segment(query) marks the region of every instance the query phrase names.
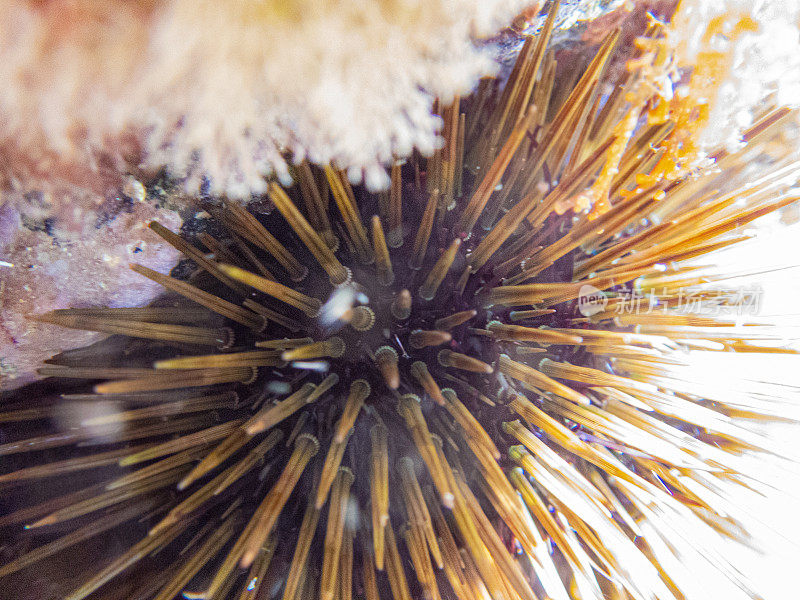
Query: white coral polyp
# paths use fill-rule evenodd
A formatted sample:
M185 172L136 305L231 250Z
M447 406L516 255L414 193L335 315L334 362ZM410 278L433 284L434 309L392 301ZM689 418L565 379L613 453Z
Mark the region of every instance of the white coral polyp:
M283 155L320 162L334 161L373 189L387 184L384 166L394 156L408 155L414 147L427 154L435 148L439 120L430 113L432 98L467 93L478 78L491 72L495 64L473 44L476 36L496 31L531 0L261 0L136 0L55 0L44 3L28 0L8 0L0 4L0 112L0 139L34 153L52 151L81 160L131 130L142 145L145 167L165 166L193 192L207 179L210 192L243 198L263 191L265 174L289 178Z

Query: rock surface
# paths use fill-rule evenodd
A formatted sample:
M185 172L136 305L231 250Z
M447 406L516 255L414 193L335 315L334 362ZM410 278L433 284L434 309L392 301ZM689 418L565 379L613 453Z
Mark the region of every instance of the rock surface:
M28 320L25 316L58 308L98 306L140 306L150 301L160 290L159 286L129 270L127 264L137 262L166 273L178 259L178 253L147 228L147 223L154 218L173 229L180 228L181 218L178 213L149 198L145 199L143 186L131 180L105 193L76 186L59 186L44 192L6 192L0 207L0 390L7 390L32 381L42 360L60 351L84 345L102 338L103 334L69 330ZM123 188L131 197L121 193Z

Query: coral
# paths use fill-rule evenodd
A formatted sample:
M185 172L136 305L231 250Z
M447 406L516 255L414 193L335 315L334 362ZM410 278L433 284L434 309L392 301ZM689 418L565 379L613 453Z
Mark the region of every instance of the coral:
M214 2L209 0L150 0L97 2L93 0L13 1L0 5L0 79L7 83L0 92L0 132L4 145L19 145L27 154L42 155L53 151L63 160L86 161L95 151L115 149L121 136L130 134L141 143L141 164L150 169L164 165L195 192L207 181L210 192L243 198L265 190L263 176L272 173L288 178L283 153L321 163L333 161L348 169L352 178L374 188L386 183L384 165L395 155L407 155L415 147L428 154L436 147L439 122L430 112L433 97L467 93L477 79L495 68L488 51L475 47L476 36L491 34L506 23L527 3L523 0L402 0L329 2L319 0Z

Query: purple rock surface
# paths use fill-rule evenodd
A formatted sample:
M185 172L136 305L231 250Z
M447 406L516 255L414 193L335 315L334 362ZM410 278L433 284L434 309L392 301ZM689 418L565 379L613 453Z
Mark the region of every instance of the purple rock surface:
M27 316L59 308L99 306L140 306L146 304L161 291L159 286L130 270L128 264L137 262L162 272L168 272L178 259L178 253L147 228L147 223L154 218L173 230L180 227L181 219L177 212L159 206L145 198L143 186L129 183L124 188L133 198L122 193L123 186L116 192L99 193L79 186L55 189L47 192L5 192L0 209L0 390L8 390L36 379L35 370L43 360L58 352L92 343L105 335L66 329L29 320Z

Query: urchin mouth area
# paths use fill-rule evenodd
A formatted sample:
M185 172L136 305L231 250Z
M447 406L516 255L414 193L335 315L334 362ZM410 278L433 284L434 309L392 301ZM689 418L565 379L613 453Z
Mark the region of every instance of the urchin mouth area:
M447 375L453 387L461 378L471 389L484 387L501 350L493 333L487 326L499 319L508 320L511 309L499 306L482 307L478 301L481 286L491 287L496 277L490 268L482 270L469 279L469 289L460 294L457 286L460 276L469 269L469 257L480 241L479 236L439 247L433 239L419 267L414 266L413 231L407 232L405 241L397 228L394 247L388 251L391 282L381 277L383 270L380 258L365 264L358 259L346 264L351 276L349 281L333 287L317 318L307 318L308 332L315 340L336 339L337 348L320 351L324 354L309 356L295 350L284 352L283 358L292 366L306 368L308 359L319 359L318 368L330 370L346 381L357 374L368 379L375 389L396 399L400 393L416 393L420 383L427 392L440 389L430 374L453 368L454 375ZM541 328L554 328L569 322L573 306L562 310L542 310L540 314L523 315L526 325ZM535 280L569 281L572 257L567 256ZM317 274L313 273L295 288L313 296L312 291L331 287ZM435 236L445 244L453 229L455 216L445 214L444 221ZM567 347L559 345L551 348L553 355L561 359L569 354ZM414 363L422 363L428 373L423 377L414 367ZM546 346L564 339L538 340ZM313 260L313 255L306 252L301 261ZM380 217L376 215L371 218L382 229ZM295 254L303 256L303 250L295 248ZM377 257L381 251L376 247L373 252Z
M314 339L334 337L343 342L344 350L335 356L327 355L319 367L335 372L344 382L357 374L368 379L375 389L396 399L403 393L417 393L421 384L428 398L441 398L440 387L434 382L443 375L452 387L463 385L472 391L486 386L495 372L494 365L503 349L498 340L513 341L513 337L498 337L490 325L502 321L523 321L518 329L535 327L542 330L568 326L574 314L574 305L524 312L497 305L481 306L482 289L491 289L499 279L493 268L480 269L472 275L469 260L483 238L462 234L453 245L447 243L457 225L457 213L450 215L446 211L423 259L415 263L414 232L396 228L393 248L385 247L386 259L382 262L379 244L385 242L379 215L372 216L373 227L382 233L373 237L375 261L354 260L346 265L352 276L348 282L335 286L321 310L323 318L309 321ZM559 360L572 359L577 354L586 355L579 347L564 345L576 337L553 334L550 339L545 335L538 335L539 351ZM537 282L570 281L575 251L565 256L532 280ZM299 286L307 291L326 287L326 282L313 275ZM356 189L361 205L370 206L375 200ZM458 284L464 273L470 274L466 290L458 290ZM395 167L394 174L407 181L411 176L401 174L400 167ZM551 231L559 232L565 216ZM382 277L388 270L392 278ZM309 253L304 259L314 260Z

